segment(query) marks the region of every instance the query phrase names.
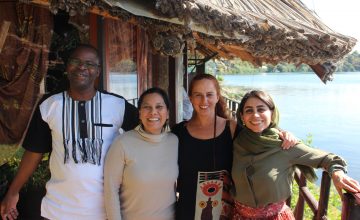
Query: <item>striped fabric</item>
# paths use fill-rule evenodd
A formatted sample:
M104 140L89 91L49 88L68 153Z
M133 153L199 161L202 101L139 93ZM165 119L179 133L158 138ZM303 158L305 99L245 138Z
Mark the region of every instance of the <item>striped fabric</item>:
M75 163L88 163L100 165L103 141L102 136L102 127L103 127L101 115L102 108L101 93L97 92L95 96L89 101L75 101L69 97L68 93L64 92L63 95L63 131L65 154L64 159L64 163L66 163L71 155Z

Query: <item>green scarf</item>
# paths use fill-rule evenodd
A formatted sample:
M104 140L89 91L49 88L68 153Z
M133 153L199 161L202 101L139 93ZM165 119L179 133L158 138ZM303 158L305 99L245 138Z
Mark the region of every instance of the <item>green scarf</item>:
M279 112L275 106L272 117L272 121L269 127L261 133L256 133L245 127L241 131L236 140L241 147L241 151L237 151L239 157L238 159L244 158L248 156L255 156L254 159L259 159L263 158L263 156L271 154L278 151L282 150L281 143L282 145L282 141L279 136L279 130L277 126L279 122ZM300 169L307 179L311 181L316 181L317 177L315 173L313 168L307 166L301 165L296 165L296 167ZM259 154L262 154L261 158L255 157Z

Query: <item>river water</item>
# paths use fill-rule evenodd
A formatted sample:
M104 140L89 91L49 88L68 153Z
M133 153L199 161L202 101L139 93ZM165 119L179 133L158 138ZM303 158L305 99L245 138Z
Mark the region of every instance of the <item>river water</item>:
M280 127L291 132L304 141L310 133L313 140L312 145L317 148L340 155L348 162L348 174L360 182L360 146L359 142L360 128L360 72L356 73L336 73L333 81L329 82L325 85L321 81L315 74L305 73L281 73L250 75L234 75L224 76L224 80L223 84L227 86L237 86L247 90L256 89L261 89L267 91L272 96L280 111Z

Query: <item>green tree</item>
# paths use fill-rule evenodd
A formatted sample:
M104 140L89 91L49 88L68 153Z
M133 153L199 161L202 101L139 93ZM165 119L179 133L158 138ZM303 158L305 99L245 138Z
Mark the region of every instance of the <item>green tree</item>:
M206 64L206 72L212 74L250 74L266 72L312 72L312 69L308 65L304 64L297 66L293 64L285 63L280 63L276 65L266 64L262 67L256 67L252 64L248 62L242 60L237 58L230 60L220 60L216 59L208 61ZM337 70L339 72L349 72L360 71L360 55L358 51L354 51L354 52L344 57L344 59L339 62Z

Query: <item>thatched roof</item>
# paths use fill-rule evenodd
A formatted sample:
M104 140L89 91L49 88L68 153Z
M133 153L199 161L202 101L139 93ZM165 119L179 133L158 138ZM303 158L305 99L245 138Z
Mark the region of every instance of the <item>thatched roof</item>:
M331 75L335 68L333 64L342 59L356 45L356 39L337 33L322 23L318 17L299 0L151 0L136 0L132 1L118 0L81 1L77 0L52 0L50 4L51 10L55 12L59 9L65 9L72 15L90 10L94 12L119 18L137 23L147 29L154 48L162 53L175 56L181 53L184 43L187 42L188 47L195 48L199 44L215 52L220 56L227 58L239 57L256 65L260 65L264 62L275 64L282 61L297 64L305 63L310 65L313 69L324 82L331 79Z

